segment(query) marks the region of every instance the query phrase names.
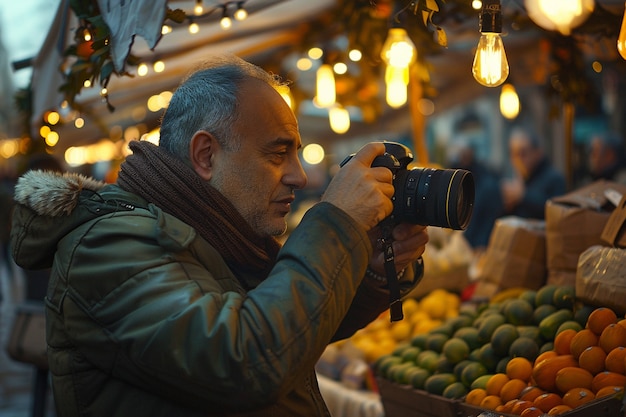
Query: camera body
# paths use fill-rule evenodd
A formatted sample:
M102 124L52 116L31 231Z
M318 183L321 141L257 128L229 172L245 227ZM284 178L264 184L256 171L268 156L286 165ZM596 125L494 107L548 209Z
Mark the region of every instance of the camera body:
M475 191L474 179L471 172L461 169L407 168L414 159L410 149L403 144L385 141L385 154L375 158L371 167L386 167L392 171L394 188L392 220L395 224L404 223L438 226L458 230L464 230L469 223L473 211ZM349 156L341 165L343 165L353 156Z

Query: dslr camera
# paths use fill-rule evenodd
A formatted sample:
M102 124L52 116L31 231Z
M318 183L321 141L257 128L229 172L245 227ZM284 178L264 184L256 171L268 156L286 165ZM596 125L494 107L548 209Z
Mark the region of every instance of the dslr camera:
M385 154L375 158L371 167L386 167L392 171L394 190L392 219L394 224L405 223L436 226L458 230L464 230L469 224L473 211L475 192L475 185L472 172L462 169L407 168L414 159L410 149L403 144L385 141ZM352 158L354 154L347 157L341 164L341 167Z

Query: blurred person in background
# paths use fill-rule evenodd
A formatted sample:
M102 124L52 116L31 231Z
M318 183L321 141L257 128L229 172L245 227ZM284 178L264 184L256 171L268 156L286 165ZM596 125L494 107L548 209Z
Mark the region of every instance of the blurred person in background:
M564 194L566 190L566 183L564 175L554 168L544 151L537 137L528 131L517 127L512 132L509 138L509 154L514 174L513 178L504 180L501 185L501 189L505 214L528 218L545 219L545 204L548 199Z
M601 135L595 135L590 142L588 152L588 165L590 181L605 180L626 184L626 152L621 138L616 133L608 133Z
M302 145L296 116L278 92L286 87L276 76L234 56L217 56L208 60L180 83L162 119L159 146L143 140L129 143L133 153L122 164L115 185L76 175L28 174L18 179L12 229L12 254L18 264L53 268L46 300L48 355L57 414L64 417L157 416L330 416L319 389L314 367L329 342L349 337L389 308L390 286L386 276L380 222L392 213L394 188L390 169L370 166L376 157L385 153L384 143L368 143L335 174L319 202L310 208L282 246L276 239L287 230L286 218L297 191L308 183L298 155ZM425 226L398 223L393 229L394 268L404 296L418 283L423 273L421 257L429 237Z
M450 164L452 168L466 169L472 172L474 176L475 188L474 214L471 219L469 224L463 233L468 242L474 249L479 250L484 249L487 245L496 219L502 215L504 210L500 186L499 176L483 161L479 161L476 155L476 151L470 143L464 141L453 147Z

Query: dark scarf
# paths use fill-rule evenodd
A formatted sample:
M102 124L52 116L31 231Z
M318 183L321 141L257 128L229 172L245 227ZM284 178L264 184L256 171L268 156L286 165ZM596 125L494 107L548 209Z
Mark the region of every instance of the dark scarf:
M217 250L247 289L252 285L239 275L252 275L261 280L266 277L274 264L280 245L273 237L264 238L256 234L231 203L218 191L201 178L187 165L164 149L146 141L134 141L129 144L133 154L129 156L121 166L117 182L122 189L138 195L191 226Z

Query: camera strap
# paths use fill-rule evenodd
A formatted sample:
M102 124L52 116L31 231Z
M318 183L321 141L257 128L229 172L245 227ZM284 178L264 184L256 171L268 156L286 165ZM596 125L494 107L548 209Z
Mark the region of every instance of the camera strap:
M381 222L381 227L382 235L378 242L383 253L384 257L384 264L385 272L388 284L390 308L390 322L399 321L403 319L402 303L400 297L400 289L398 279L395 268L394 253L392 244L393 240L392 236L393 222L391 218L387 218Z

